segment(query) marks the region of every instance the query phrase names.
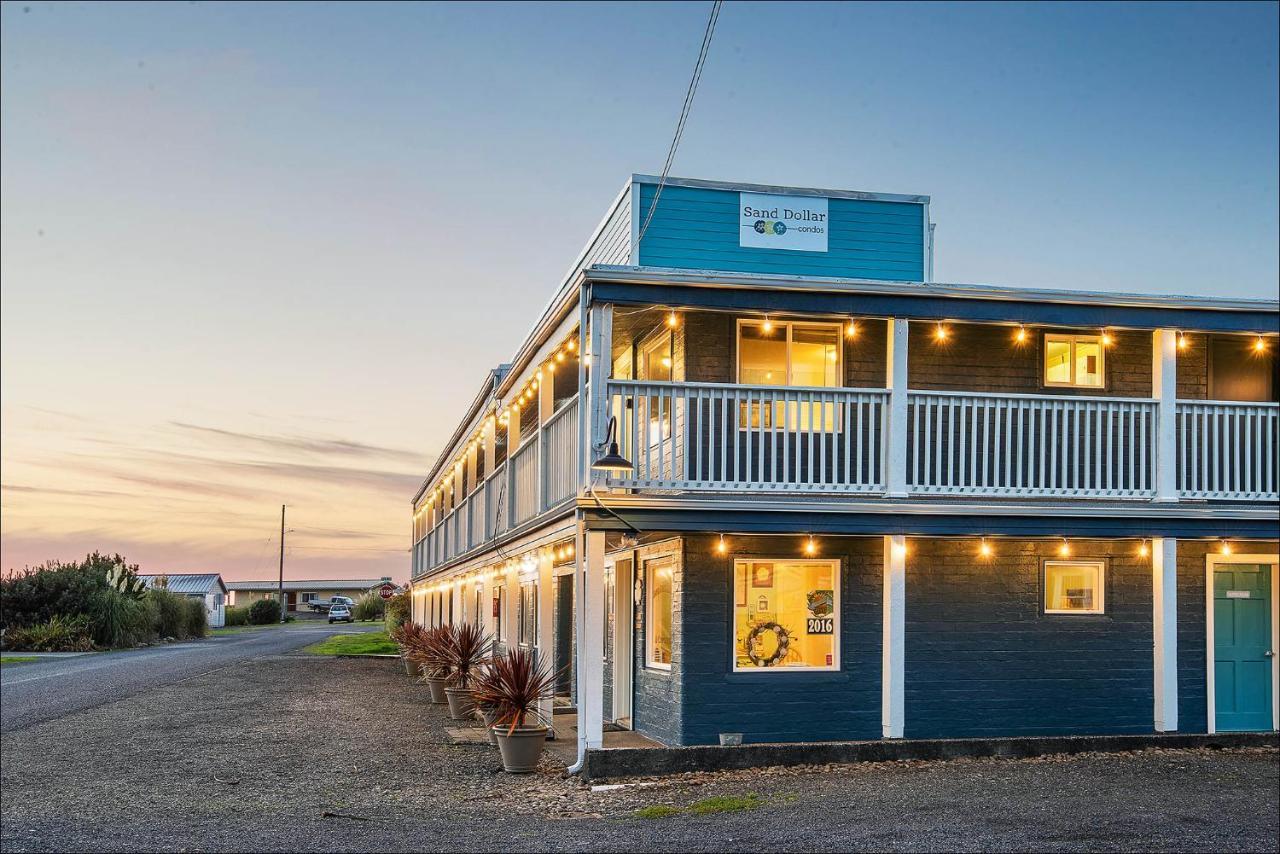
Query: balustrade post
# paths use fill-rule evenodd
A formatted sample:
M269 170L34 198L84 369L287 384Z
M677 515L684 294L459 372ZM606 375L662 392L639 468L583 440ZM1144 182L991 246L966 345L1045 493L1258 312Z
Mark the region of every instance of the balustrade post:
M1155 447L1155 482L1156 500L1170 502L1178 501L1177 481L1176 406L1177 401L1176 380L1177 346L1177 331L1172 329L1159 329L1152 332L1152 395L1156 402Z
M889 391L889 399L884 418L884 446L883 450L887 496L892 497L905 497L907 493L907 469L908 357L908 321L904 318L889 318L886 357L886 386Z

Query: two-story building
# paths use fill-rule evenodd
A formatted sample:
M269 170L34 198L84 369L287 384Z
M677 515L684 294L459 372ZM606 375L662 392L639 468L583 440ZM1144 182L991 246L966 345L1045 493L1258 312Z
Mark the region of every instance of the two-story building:
M668 745L710 744L733 732L752 742L1277 729L1278 561L1278 303L1230 297L1231 282L1205 282L1214 297L1154 296L1087 289L1068 291L933 282L929 197L737 184L635 176L626 184L510 363L491 371L413 501L413 603L417 622L481 621L502 645L522 644L566 668L560 690L577 707L580 748L600 748L606 722Z

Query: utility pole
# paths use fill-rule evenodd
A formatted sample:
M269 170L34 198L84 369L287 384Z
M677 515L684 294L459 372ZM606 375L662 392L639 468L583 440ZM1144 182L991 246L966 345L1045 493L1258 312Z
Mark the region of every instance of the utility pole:
M284 623L286 619L287 613L286 602L283 587L284 563L285 543L285 505L282 505L281 510L280 544L279 559L279 598L281 613L280 623Z

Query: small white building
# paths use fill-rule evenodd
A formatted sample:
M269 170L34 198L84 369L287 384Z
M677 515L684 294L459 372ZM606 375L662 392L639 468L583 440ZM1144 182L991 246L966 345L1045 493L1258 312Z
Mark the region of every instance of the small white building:
M163 587L173 594L204 600L210 628L218 628L224 626L228 590L219 573L208 573L204 574L164 574L139 576L146 584L148 588Z

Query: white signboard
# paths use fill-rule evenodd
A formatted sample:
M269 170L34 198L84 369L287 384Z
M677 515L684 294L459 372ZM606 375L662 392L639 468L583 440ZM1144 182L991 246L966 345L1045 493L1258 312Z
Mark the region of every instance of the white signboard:
M1226 597L1230 599L1250 599L1250 591L1246 590L1228 590L1226 593Z
M828 199L820 197L794 196L741 192L740 197L740 246L744 247L819 252L828 251Z

